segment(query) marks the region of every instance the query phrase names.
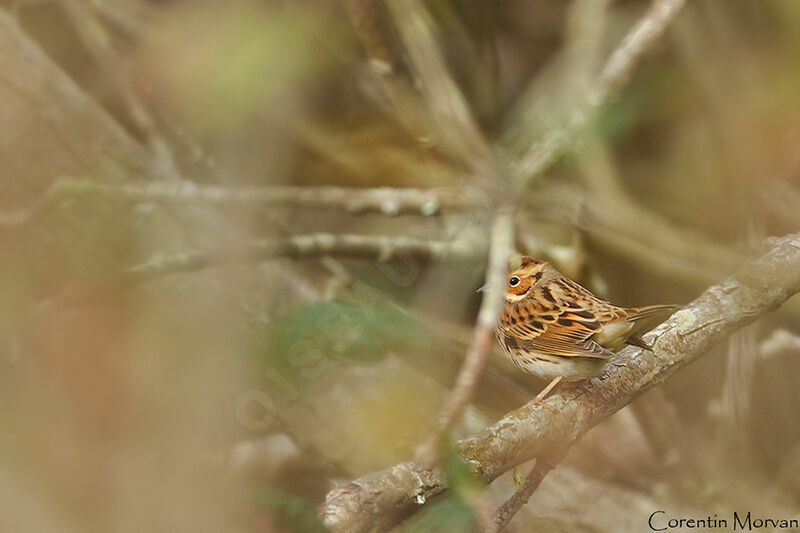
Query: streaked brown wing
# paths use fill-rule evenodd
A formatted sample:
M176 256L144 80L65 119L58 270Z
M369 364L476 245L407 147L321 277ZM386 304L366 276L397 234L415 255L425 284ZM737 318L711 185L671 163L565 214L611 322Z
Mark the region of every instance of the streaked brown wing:
M589 338L602 329L602 324L626 318L624 310L597 298L587 290L565 278L561 278L541 289L541 301L553 304L543 309L531 302L522 303L507 307L501 321L501 329L506 345L552 355L608 358L613 354Z
M535 339L521 340L512 336L503 334L502 342L508 350L521 349L531 352L554 356L565 357L585 357L606 359L611 358L614 354L590 339L577 343L560 340L551 340L540 338Z
M538 339L551 342L561 341L567 343L578 344L588 339L600 330L601 326L596 320L578 319L573 315L568 313L562 313L554 323L548 324L546 330Z
M515 324L502 327L503 332L507 335L522 340L531 340L540 336L545 332L547 327L543 321L539 320L530 320L523 322L519 321Z
M505 346L510 349L519 348L540 353L567 357L576 356L607 358L614 354L588 338L601 329L599 322L588 317L588 313L574 310L564 310L560 313L545 314L530 318L524 309L512 320L506 315L500 328Z
M546 331L540 336L542 340L557 341L564 341L578 344L582 343L601 330L604 324L625 318L624 310L596 297L586 289L566 278L562 278L554 282L549 288L557 304L558 314L553 322L547 326Z
M564 357L586 357L608 359L614 356L614 353L604 348L592 340L588 339L577 343L561 340L545 339L543 336L535 340L527 341L523 347L531 351L548 355L552 355Z
M562 308L588 319L590 313L592 319L602 324L611 323L628 318L625 310L597 297L587 289L567 278L563 278L554 283L554 290L558 295L563 303Z

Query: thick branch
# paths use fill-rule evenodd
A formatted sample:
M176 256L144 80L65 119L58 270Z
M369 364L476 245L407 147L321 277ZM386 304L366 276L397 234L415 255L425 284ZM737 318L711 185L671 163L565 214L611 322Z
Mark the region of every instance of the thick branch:
M557 450L566 450L593 426L629 403L645 390L662 382L676 371L697 358L733 332L780 305L800 289L800 234L769 240L770 248L764 255L721 283L713 286L646 337L652 342L655 336L654 353L631 347L624 350L607 366L604 374L587 385L587 390L557 394L548 401L554 409L545 409L530 403L514 411L482 432L457 443L458 454L488 483L514 466ZM331 531L385 531L415 511L424 500L446 490L446 481L441 471L421 468L412 463L404 463L352 482L330 493L319 511Z

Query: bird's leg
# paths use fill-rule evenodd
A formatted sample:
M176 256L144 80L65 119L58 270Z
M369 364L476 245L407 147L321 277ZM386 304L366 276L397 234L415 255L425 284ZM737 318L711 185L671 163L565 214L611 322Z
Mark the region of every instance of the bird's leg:
M577 385L583 392L588 394L592 391L589 387L591 384L591 380L594 378L588 378L584 380L579 381Z
M563 380L564 376L556 376L535 398L533 403L546 407L550 407L543 403L543 402L557 385Z

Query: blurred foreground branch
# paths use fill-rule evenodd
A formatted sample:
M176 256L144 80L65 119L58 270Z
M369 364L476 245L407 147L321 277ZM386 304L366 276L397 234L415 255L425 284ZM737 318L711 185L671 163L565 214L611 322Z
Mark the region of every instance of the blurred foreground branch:
M654 345L654 352L648 352L632 347L626 348L608 365L604 374L587 385L586 391L578 390L556 394L548 401L554 409L545 409L532 403L519 408L479 434L459 441L455 446L459 454L484 481L490 482L513 467L535 458L546 456L554 450L565 451L595 425L629 403L645 390L662 382L676 371L697 358L733 332L779 306L800 289L800 233L770 240L767 252L724 281L707 289L704 293L646 336ZM403 463L382 471L373 473L331 491L320 509L321 516L330 530L352 532L388 530L416 510L428 499L446 490L446 479L441 469L422 467L413 463Z
M492 230L487 273L487 288L482 300L472 339L458 375L455 385L448 398L443 410L438 434L433 436L432 440L424 444L419 454L422 462L432 459L431 452L440 438L444 437L460 419L464 409L472 397L491 353L494 340L494 329L502 310L504 281L508 266L508 259L513 247L513 211L503 210L496 215Z

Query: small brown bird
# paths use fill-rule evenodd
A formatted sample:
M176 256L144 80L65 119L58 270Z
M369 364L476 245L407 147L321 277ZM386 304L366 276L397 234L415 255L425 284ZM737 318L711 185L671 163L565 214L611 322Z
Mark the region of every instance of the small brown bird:
M638 333L642 328L641 320L677 307L670 305L656 305L628 308L618 307L597 297L588 290L564 276L548 263L524 256L519 267L508 274L505 290L505 305L497 327L498 340L512 362L524 371L551 381L534 400L540 404L562 380L576 381L596 376L616 351L626 344L652 349Z

